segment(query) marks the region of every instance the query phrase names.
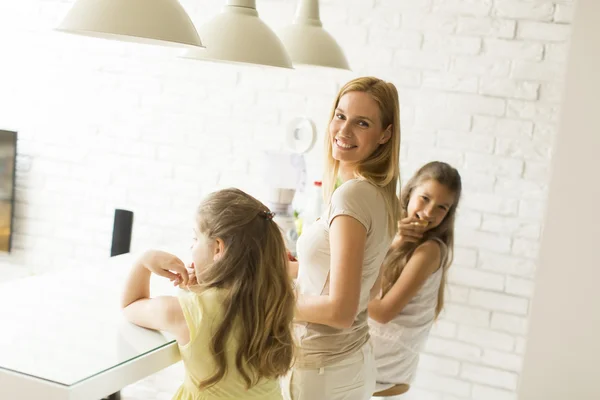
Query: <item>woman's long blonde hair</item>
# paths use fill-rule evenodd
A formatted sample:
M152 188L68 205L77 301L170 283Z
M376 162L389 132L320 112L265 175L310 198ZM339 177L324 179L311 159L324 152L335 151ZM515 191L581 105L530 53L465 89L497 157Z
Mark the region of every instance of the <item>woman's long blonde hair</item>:
M399 166L400 132L400 122L398 92L393 84L374 77L361 77L350 81L341 88L334 102L330 115L329 122L335 117L335 111L342 96L346 93L356 91L368 93L378 103L381 120L381 125L384 130L391 125L391 138L385 143L380 145L369 157L358 164L355 171L356 177L367 181L382 189L389 219L388 224L390 236L396 234L399 210L397 200L397 191L400 173ZM328 126L326 133L325 161L326 171L324 178L324 200L328 204L335 189L339 170L339 162L332 157L332 142Z
M407 183L402 191L400 199L401 219L406 218L409 201L414 189L429 180L434 180L447 187L454 196L454 200L442 222L436 227L426 232L422 239L415 243L405 243L388 251L383 263L383 278L382 282L383 296L387 293L398 279L402 271L416 248L426 241L436 238L445 243L446 251L442 248L443 265L441 265L442 271L442 279L438 294L438 300L436 308L436 318L443 308L447 271L453 261L454 245L454 229L456 210L460 199L462 188L461 177L457 170L448 164L436 161L427 164L420 168Z
M218 261L202 270L197 278L200 290L211 288L224 288L227 293L223 306L225 311L223 320L216 330L209 346L216 362L217 369L212 376L201 383L199 387L208 387L220 381L231 366L227 364L225 348L236 324L240 326L235 366L245 381L248 388L254 386L262 378L274 379L285 375L292 366L294 344L292 333L292 322L295 304L295 297L287 269L288 262L285 244L280 230L269 213L269 209L258 200L238 189L231 188L211 193L198 208L197 217L199 230L210 239L221 239L224 243L224 254Z

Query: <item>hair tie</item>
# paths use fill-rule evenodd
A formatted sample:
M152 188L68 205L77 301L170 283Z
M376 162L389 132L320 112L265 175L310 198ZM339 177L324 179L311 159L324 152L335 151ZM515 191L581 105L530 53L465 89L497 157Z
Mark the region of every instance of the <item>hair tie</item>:
M273 212L269 211L261 211L261 216L267 220L273 220L274 216L277 215Z

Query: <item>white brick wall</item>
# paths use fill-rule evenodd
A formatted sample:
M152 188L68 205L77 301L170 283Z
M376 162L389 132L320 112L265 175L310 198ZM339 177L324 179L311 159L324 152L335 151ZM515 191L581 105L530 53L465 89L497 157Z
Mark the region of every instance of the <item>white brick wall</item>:
M290 118L306 114L315 120L321 136L336 89L353 75L317 70L284 71L197 62L176 57L177 51L69 36L52 31L73 2L61 0L22 0L0 3L0 129L19 130L14 252L0 259L0 281L71 265L83 265L105 258L109 251L113 209L120 206L135 211L134 250L171 241L188 240L192 212L202 195L213 188L234 185L256 193L265 178L252 173L253 159L264 149L282 149L283 128ZM402 110L402 174L405 181L421 163L434 159L449 161L461 170L465 186L464 200L458 219L455 264L449 277L448 306L431 333L414 387L406 399L465 400L515 400L542 226L551 146L556 129L573 4L572 0L322 0L321 13L325 26L343 45L357 75L377 75L398 85ZM296 0L258 0L258 11L272 27L280 27L292 20ZM221 9L222 1L181 0L195 23L200 24ZM319 177L321 148L308 155L310 179Z

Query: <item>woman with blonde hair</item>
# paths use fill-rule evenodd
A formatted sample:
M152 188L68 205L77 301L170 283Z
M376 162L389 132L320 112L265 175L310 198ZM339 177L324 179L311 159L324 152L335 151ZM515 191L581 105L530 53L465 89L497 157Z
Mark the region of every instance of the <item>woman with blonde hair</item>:
M282 383L285 398L295 400L368 400L375 389L375 368L367 321L367 306L384 257L396 232L399 209L396 194L399 177L399 157L400 135L398 94L394 84L372 77L363 77L352 80L342 87L334 103L326 136L326 172L324 182L325 199L328 206L319 219L302 233L297 246L299 263L290 263L290 274L297 277L296 331L297 355L292 371ZM339 178L342 185L334 189Z
M147 328L167 331L173 334L177 340L186 371L184 383L175 395L174 400L244 399L282 400L278 379L289 371L292 363L294 347L292 333L292 322L295 299L287 268L287 258L284 240L267 207L251 196L237 189L226 189L211 194L199 206L195 223L192 250L192 270L189 274L182 261L174 255L159 251L147 251L135 264L126 283L122 301L125 316L129 321ZM190 289L176 297L150 297L149 282L151 273L169 278L176 284Z

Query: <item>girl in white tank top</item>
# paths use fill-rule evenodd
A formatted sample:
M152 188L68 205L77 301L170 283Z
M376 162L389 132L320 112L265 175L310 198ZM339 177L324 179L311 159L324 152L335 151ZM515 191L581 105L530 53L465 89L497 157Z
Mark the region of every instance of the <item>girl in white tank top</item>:
M386 256L381 269L381 293L370 301L368 308L370 331L372 339L377 370L377 392L399 384L409 384L413 381L419 358L419 354L425 343L432 325L443 307L446 272L452 261L455 213L461 193L461 180L458 171L446 163L432 162L422 167L408 182L401 194L400 203L402 219L399 223L399 231Z

